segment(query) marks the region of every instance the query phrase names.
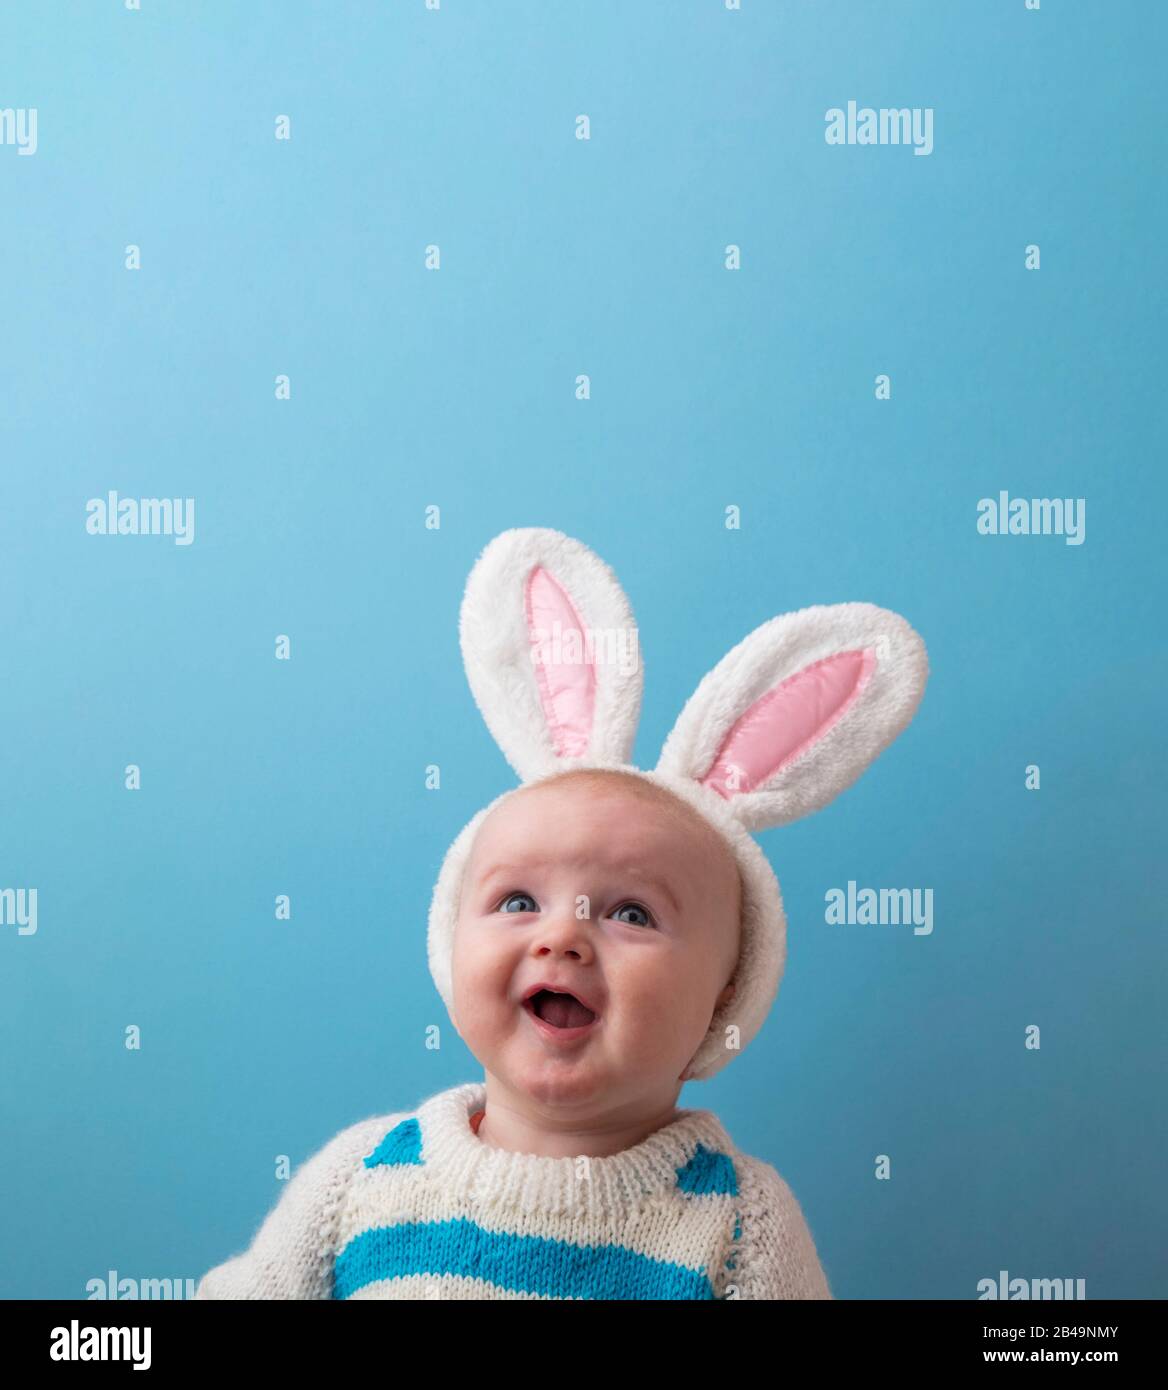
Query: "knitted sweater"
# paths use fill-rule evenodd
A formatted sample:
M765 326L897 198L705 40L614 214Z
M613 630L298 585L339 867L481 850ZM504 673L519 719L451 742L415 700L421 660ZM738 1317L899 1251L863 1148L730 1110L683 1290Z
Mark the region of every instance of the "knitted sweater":
M478 1138L471 1120L485 1106L485 1084L470 1082L433 1095L412 1111L372 1117L341 1131L297 1170L246 1250L212 1269L198 1284L196 1299L828 1299L832 1296L799 1205L774 1167L738 1151L715 1116L706 1110L680 1110L675 1120L623 1152L601 1157L546 1157L497 1149Z

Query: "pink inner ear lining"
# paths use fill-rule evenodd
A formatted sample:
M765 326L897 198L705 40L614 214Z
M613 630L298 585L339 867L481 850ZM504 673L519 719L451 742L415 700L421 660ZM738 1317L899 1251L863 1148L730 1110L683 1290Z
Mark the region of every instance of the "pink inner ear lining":
M586 645L583 625L569 596L545 567L536 565L529 574L525 594L525 611L541 704L557 756L567 758L585 756L589 749L596 703L596 679L593 655ZM576 640L565 649L564 633L575 632Z
M870 647L835 654L813 663L785 679L754 701L731 727L701 783L727 799L758 789L819 741L841 719L866 687L876 666L875 649Z

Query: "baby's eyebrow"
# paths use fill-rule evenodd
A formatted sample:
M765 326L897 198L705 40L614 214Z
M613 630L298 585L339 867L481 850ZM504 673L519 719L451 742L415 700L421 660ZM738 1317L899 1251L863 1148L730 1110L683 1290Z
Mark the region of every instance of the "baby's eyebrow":
M675 911L680 914L682 908L677 896L665 880L659 879L654 876L641 874L645 882L659 890L662 894L668 898ZM634 870L630 872L635 874L641 871Z
M595 867L595 858L588 856L566 857L558 855L533 856L520 865L509 863L496 864L480 875L480 882L485 883L497 875L520 875L527 870L541 867L549 863L560 864L569 864L582 867ZM610 867L613 873L639 879L650 886L657 888L670 902L676 912L680 913L682 909L677 896L666 881L633 864L617 864Z
M480 872L478 876L483 883L497 875L510 875L521 874L530 869L540 867L550 861L550 857L533 857L522 864L504 863L497 864L486 870Z

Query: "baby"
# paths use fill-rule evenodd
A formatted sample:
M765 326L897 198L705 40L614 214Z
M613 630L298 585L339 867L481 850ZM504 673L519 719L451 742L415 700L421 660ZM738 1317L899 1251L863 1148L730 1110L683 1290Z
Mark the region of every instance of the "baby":
M616 578L583 546L558 532L528 529L497 536L473 570L462 612L463 656L480 709L523 782L478 813L447 852L430 911L430 968L458 1032L486 1077L430 1096L413 1110L372 1117L341 1131L298 1170L246 1251L209 1271L196 1298L477 1299L831 1299L831 1292L798 1202L773 1166L740 1151L712 1112L676 1108L683 1082L711 1076L756 1034L776 994L785 952L785 919L773 871L746 830L795 818L836 795L907 722L923 687L923 646L901 618L864 604L802 611L758 628L708 676L684 710L653 774L626 762L639 710L640 671L549 656L540 619L553 613L580 625L579 609L623 616Z
M506 1150L554 1155L606 1155L630 1148L679 1116L675 1106L687 1066L706 1036L716 1008L731 998L740 942L741 886L736 860L711 827L671 793L625 772L572 770L520 791L489 814L478 832L469 863L454 941L454 1023L486 1073L487 1116L478 1136Z

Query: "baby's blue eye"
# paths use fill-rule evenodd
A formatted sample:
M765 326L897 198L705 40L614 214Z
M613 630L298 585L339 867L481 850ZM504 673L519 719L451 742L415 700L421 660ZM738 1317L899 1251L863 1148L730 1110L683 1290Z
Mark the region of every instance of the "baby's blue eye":
M653 920L647 909L636 903L627 903L618 908L613 914L614 918L621 912L628 911L641 914L643 921L630 921L629 925L648 926L653 926ZM618 918L618 920L629 920Z
M531 895L521 892L516 892L508 895L500 905L500 910L507 912L521 912L538 910ZM529 908L521 906L516 908L507 906L517 899L524 900L533 905Z

